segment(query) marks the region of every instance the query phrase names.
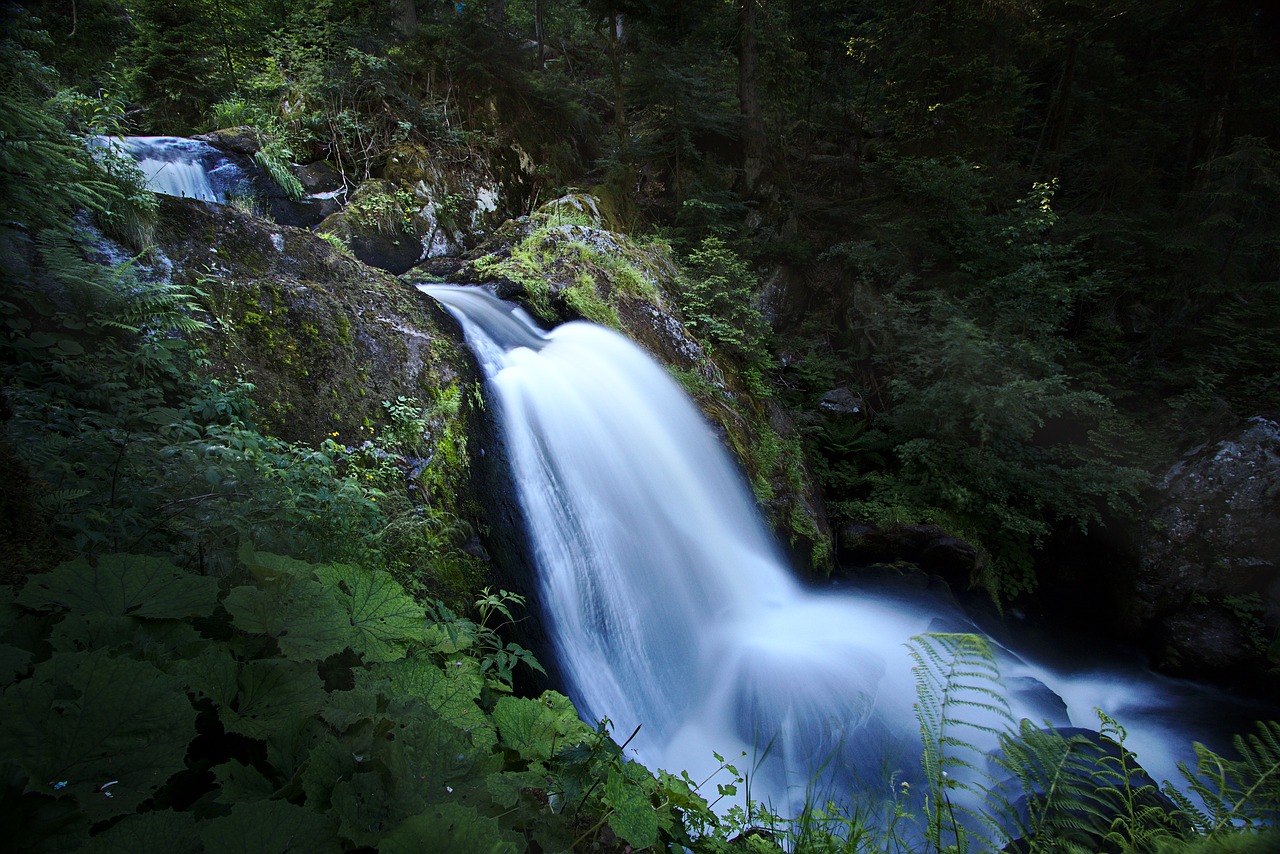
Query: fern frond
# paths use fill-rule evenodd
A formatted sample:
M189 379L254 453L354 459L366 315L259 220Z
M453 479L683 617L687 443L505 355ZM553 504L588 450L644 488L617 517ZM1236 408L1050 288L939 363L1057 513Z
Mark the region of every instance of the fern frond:
M1280 723L1268 721L1256 723L1257 734L1237 735L1232 743L1241 759L1227 759L1201 743L1195 743L1196 768L1194 772L1184 764L1179 765L1192 791L1205 805L1204 810L1193 813L1192 818L1207 836L1214 837L1238 826L1257 827L1273 823L1280 814Z
M923 740L922 765L930 791L926 806L929 836L934 847L941 851L944 834L955 834L957 846L976 827L992 838L1004 835L995 817L978 807L994 788L992 778L975 763L986 753L975 741L1005 732L1013 723L993 651L987 639L971 633L930 633L913 637L908 645L917 692L914 710ZM963 826L958 815L966 819Z
M93 491L83 488L57 490L40 495L36 499L37 506L46 511L60 512L70 504L79 499L89 495Z

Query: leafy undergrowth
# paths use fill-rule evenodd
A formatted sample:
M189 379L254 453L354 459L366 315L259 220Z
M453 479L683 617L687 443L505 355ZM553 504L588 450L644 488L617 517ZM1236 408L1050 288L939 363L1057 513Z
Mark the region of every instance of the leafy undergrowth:
M525 649L500 639L494 620L510 621L518 596L487 591L477 604L478 622L458 616L442 604L417 602L389 573L340 564L311 564L242 547L240 570L221 580L180 569L163 558L116 554L68 562L0 595L0 670L6 685L0 705L2 766L0 810L10 843L25 851L427 851L624 850L691 842L684 813L714 821L691 781L649 771L626 760L605 727L595 730L580 721L569 700L552 690L532 699L512 694L513 671L521 663L541 669Z

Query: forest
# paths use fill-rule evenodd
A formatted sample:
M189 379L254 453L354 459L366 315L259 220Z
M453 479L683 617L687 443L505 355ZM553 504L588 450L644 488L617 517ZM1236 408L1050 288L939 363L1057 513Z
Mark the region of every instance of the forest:
M811 584L876 572L941 575L962 603L1000 620L1019 615L1143 652L1164 673L1208 681L1272 706L1280 700L1276 533L1239 521L1248 554L1195 554L1207 587L1177 587L1179 616L1152 617L1149 541L1170 535L1168 474L1251 425L1272 438L1256 474L1261 519L1277 518L1280 348L1280 13L1244 0L615 0L29 0L4 3L0 66L0 262L4 271L0 349L0 720L0 814L19 851L1271 851L1280 796L1280 724L1261 722L1226 746L1198 744L1177 786L1161 786L1132 761L1122 722L1101 714L1097 741L1009 720L998 760L1023 797L948 776L974 767L956 709L981 704L991 651L976 635L926 635L913 641L925 783L887 781L874 805L818 797L796 817L751 800L751 762L729 757L710 781L627 761L627 733L581 722L527 633L527 597L497 571L478 449L485 403L468 358L451 343L432 343L421 380L388 379L367 397L359 386L383 366L329 363L363 336L368 317L299 323L281 308L281 284L246 303L226 269L269 279L276 267L228 244L207 266L162 279L157 249L228 228L150 192L137 166L103 137L251 134L253 162L289 200L305 199L304 170L323 163L355 226L312 225L317 289L449 338L407 282L507 280L540 319L622 322L609 296L533 283L547 270L594 270L624 284L669 267L669 312L714 365L672 374L746 426L724 430L761 504ZM433 170L482 173L497 188L493 207L456 179L433 202L431 236L456 225L457 247L386 274L333 272L355 261L351 228L428 238L414 179ZM562 222L548 202L589 196L611 244L549 249ZM304 423L299 389L324 371L342 372L335 424ZM295 384L278 388L236 353L270 352ZM1192 611L1202 622L1179 644L1165 637ZM958 786L982 802L957 821ZM1234 639L1226 652L1203 650L1217 631ZM640 299L646 287L618 285L618 300Z

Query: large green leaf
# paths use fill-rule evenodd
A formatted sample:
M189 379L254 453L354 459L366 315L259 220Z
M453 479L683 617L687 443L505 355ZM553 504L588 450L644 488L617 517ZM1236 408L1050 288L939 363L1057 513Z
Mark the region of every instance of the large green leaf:
M374 692L363 686L358 686L350 690L329 692L324 709L321 714L325 721L341 732L357 722L371 719L377 713L377 697Z
M610 767L604 788L604 801L612 810L608 817L608 823L615 833L633 847L639 849L646 848L657 843L660 824L658 815L651 802L644 780L648 775L644 768L633 763L628 763L621 768Z
M191 813L162 810L127 816L104 832L95 837L81 850L81 854L199 854L203 849L203 844L195 832L195 817Z
M50 636L50 642L56 653L101 650L127 650L137 657L161 664L186 658L199 652L209 644L191 625L189 621L174 619L148 619L102 612L88 614L71 612L57 622Z
M348 743L339 741L330 734L326 732L309 751L306 765L301 774L301 783L308 805L316 809L326 810L331 806L333 791L338 782L353 776L363 761L363 757L358 759Z
M276 787L255 767L233 760L216 766L213 771L218 787L217 802L231 804L269 799L276 793Z
M341 835L360 847L373 847L404 815L397 810L388 790L383 775L375 773L360 773L333 785L330 794L333 815L339 820Z
M101 556L96 567L83 559L63 563L51 572L31 577L18 600L27 607L40 608L56 605L85 614L98 613L163 618L200 617L210 615L217 603L217 580L211 577L199 576L179 569L164 559L146 556L109 554Z
M498 728L504 746L516 751L524 759L549 760L556 748L564 746L563 737L576 728L572 724L580 724L572 707L562 695L549 691L537 700L507 696L498 701L493 712L493 720ZM557 704L554 698L565 700L563 705Z
M279 801L258 801L250 803L240 803L233 806L230 815L199 823L198 830L207 854L321 854L340 851L335 821L310 809Z
M460 731L470 734L476 746L491 746L495 740L487 720L478 703L484 679L471 669L446 666L442 668L428 660L418 659L403 659L380 666L374 675L357 679L367 679L372 687L380 684L384 693L398 703L409 701L423 704L437 716Z
M200 694L211 700L220 708L229 707L235 699L238 689L239 664L224 646L214 646L207 649L197 656L179 662L172 668L187 690Z
M267 585L283 582L298 578L309 578L315 569L314 565L293 558L266 552L256 552L245 542L240 548L238 555L241 561L260 584Z
M471 854L515 854L525 849L518 836L502 829L496 820L478 814L473 808L454 803L441 803L433 806L423 813L406 819L387 836L379 846L379 854L421 854L425 852L467 852Z
M96 821L132 811L155 792L170 775L183 769L187 744L195 737L195 713L177 680L148 663L98 652L60 654L36 667L33 676L9 688L0 699L0 754L18 762L28 774L28 790L73 795L90 818Z
M0 685L6 685L26 669L32 658L32 654L26 650L7 644L0 644Z
M313 665L277 659L249 661L241 666L237 679L238 689L234 702L220 707L219 712L225 729L254 738L266 738L274 732L296 729L300 720L317 714L324 705L324 690Z
M285 656L298 660L316 660L325 658L346 648L353 642L354 636L348 612L323 585L309 579L296 578L264 588L245 586L234 588L225 598L224 605L233 618L234 625L244 632L268 634L275 638Z
M406 594L403 588L389 573L340 564L316 567L316 575L327 585L346 594L339 599L347 609L357 636L352 647L370 662L392 661L403 656L407 644L422 640L425 623L424 607Z

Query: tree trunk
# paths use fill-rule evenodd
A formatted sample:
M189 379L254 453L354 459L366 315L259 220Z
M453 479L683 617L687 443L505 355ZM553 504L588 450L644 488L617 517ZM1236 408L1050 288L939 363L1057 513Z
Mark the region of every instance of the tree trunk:
M622 35L622 16L612 11L607 20L610 69L614 90L615 128L619 142L620 159L624 161L629 160L628 145L628 130L626 116L626 103L624 81L624 65Z
M417 29L418 23L415 0L395 0L394 11L394 21L397 31L404 37L411 36Z
M745 190L749 193L754 190L764 167L766 148L766 138L762 108L757 87L758 51L756 39L756 16L758 0L738 0L739 57L738 80L738 94L743 125L743 174Z
M545 48L545 36L543 20L543 4L542 0L534 0L533 8L534 24L534 31L535 39L538 45L538 58L540 67L544 64L546 59Z

